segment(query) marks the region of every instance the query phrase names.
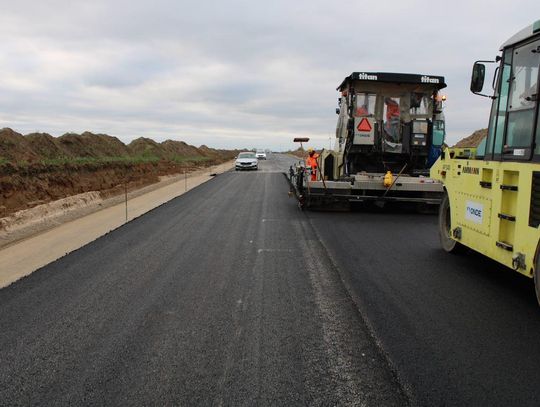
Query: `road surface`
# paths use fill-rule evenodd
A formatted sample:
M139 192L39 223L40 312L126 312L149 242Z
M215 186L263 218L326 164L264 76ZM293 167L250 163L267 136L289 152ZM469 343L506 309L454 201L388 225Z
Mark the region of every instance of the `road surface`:
M411 213L403 214L392 210L382 213L321 213L311 212L307 215L337 268L349 292L398 374L399 380L414 396L413 404L428 406L538 406L540 402L540 388L536 379L540 368L540 310L537 304L532 281L472 251L458 255L446 254L439 247L436 217Z
M438 249L436 217L395 211L342 213L301 212L286 192L288 187L279 170L286 169L292 159L272 154L257 173L226 173L0 291L0 405L307 405L534 406L540 398L535 374L540 366L540 314L530 281L471 252L456 256L447 254Z
M286 166L290 159L278 156L261 163L261 171L248 173L227 172L1 290L0 302L0 404L11 405L385 405L407 405L407 397L380 348L376 344L309 224L287 193L287 183L281 173L272 171Z

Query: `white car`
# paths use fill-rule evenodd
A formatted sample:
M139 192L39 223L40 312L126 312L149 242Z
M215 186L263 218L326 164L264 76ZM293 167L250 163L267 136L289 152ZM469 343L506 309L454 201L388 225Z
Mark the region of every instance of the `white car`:
M257 150L256 154L256 158L259 159L266 160L267 156L266 157L266 152L262 150Z
M258 160L254 152L243 152L238 155L236 160L235 167L236 170L258 170Z

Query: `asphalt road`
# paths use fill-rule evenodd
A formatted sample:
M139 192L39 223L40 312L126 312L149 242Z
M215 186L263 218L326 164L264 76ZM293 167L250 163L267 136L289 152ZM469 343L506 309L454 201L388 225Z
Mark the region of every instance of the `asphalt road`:
M338 271L316 236L310 221L287 195L287 184L282 174L273 171L285 169L291 159L274 155L254 173L229 172L221 175L9 286L0 290L0 405L349 405L400 406L408 404L408 395L344 286Z
M220 176L0 291L0 405L304 405L537 406L540 394L536 376L540 363L540 313L530 281L472 252L450 256L439 249L435 216L392 211L343 213L301 212L286 193L288 186L279 171L287 169L292 159L272 154L258 172L230 172Z
M436 217L409 213L398 213L394 211L380 213L311 213L307 215L341 275L348 290L398 375L400 381L413 397L412 404L425 406L540 406L540 387L537 380L540 366L540 312L530 280L471 251L458 255L447 254L439 248Z

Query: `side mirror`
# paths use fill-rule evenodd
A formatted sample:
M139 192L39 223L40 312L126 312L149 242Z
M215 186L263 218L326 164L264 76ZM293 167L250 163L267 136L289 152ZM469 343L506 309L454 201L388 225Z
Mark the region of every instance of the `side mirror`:
M474 64L471 79L470 90L474 93L478 93L482 91L484 83L486 69L485 65L478 62Z

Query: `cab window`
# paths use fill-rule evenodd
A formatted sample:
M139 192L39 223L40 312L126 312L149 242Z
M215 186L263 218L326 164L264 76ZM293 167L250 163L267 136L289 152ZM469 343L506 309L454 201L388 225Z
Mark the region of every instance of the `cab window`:
M425 117L431 115L432 105L432 98L428 94L413 92L410 95L410 115L414 117L422 116Z
M508 113L505 144L503 153L506 159L529 159L531 155L531 150L533 138L533 133L535 125L535 110L538 91L538 73L540 62L540 54L537 50L540 46L540 41L535 42L515 49L513 53L512 76L510 80L510 88L508 104Z
M376 98L376 94L362 93L357 93L355 99L355 105L354 116L357 117L374 116L375 112Z

